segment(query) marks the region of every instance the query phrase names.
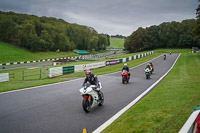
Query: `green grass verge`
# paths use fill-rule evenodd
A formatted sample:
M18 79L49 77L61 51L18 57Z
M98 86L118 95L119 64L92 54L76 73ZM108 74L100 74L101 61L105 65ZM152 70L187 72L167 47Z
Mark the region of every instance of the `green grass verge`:
M62 52L58 53L54 52L31 52L24 49L18 48L10 44L2 42L0 42L0 63L18 62L23 61L31 61L35 60L48 59L62 57L70 57L75 56L78 54L71 52Z
M124 49L124 39L116 38L110 38L110 46L116 48Z
M53 78L48 78L46 75L45 67L43 67L41 68L42 72L42 77L43 78L39 79L40 75L39 74L40 68L30 69L31 68L16 69L10 70L6 70L0 71L0 73L15 73L15 79L10 79L10 81L8 82L0 82L0 92L3 92L13 90L30 87L36 86L53 83L65 81L75 78L84 76L84 72L81 72L65 75ZM120 71L123 65L123 63L115 65L104 67L103 68L95 69L93 71L96 75L100 75L118 71ZM156 53L152 55L151 55L135 60L128 62L129 67L131 67L135 66L152 59L160 55L162 53ZM27 76L23 82L22 78L23 71L28 72L32 75L38 74L35 76L30 77L32 78L27 78ZM32 71L36 71L37 72L32 72ZM87 62L90 63L92 62ZM132 55L134 55L133 53Z
M199 71L200 65L200 54L187 53L192 50L182 50L182 54L177 62L175 66L171 71L159 85L150 93L133 107L127 111L119 118L107 128L102 132L105 133L156 133L173 133L178 132L190 115L195 107L200 103L200 92L199 88L200 88L199 80L200 70ZM159 51L166 52L169 50L162 50L156 50ZM180 51L181 50L173 50L173 52Z

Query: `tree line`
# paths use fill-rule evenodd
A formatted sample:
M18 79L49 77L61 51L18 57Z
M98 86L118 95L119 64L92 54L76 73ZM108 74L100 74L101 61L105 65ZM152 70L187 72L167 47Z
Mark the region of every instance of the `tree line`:
M134 52L144 50L154 49L161 48L186 48L199 47L200 49L200 5L197 9L197 19L192 19L184 20L181 22L174 22L176 21L170 22L165 22L157 26L151 26L147 28L144 28L140 27L129 36L125 39L124 48L130 52Z
M5 42L10 43L16 46L21 47L34 52L37 51L55 51L58 49L62 51L71 51L75 49L86 50L93 50L104 49L105 47L110 45L109 35L105 34L98 34L94 28L76 24L72 24L65 21L61 19L57 19L53 17L38 17L34 15L20 14L12 12L4 12L0 11L0 40Z
M119 38L124 39L125 37L125 36L117 34L118 35L111 35L111 38Z

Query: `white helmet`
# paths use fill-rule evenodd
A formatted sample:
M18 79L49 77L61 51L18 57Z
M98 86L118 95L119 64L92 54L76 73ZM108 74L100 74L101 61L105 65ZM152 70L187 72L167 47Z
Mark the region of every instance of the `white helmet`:
M125 66L127 66L126 62L124 65Z

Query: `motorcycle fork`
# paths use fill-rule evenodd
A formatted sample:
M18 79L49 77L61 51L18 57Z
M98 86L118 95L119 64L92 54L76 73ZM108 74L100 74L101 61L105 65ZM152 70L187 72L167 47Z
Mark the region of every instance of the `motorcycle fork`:
M91 100L91 96L89 95L90 96L85 96L83 97L88 98L89 103Z

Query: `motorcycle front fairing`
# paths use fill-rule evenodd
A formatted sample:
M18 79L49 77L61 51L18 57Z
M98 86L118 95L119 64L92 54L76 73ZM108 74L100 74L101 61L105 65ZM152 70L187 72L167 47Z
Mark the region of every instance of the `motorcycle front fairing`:
M150 73L150 69L148 68L146 68L145 71L146 74L149 74Z
M95 85L90 85L89 87L85 88L83 87L79 90L82 96L85 97L91 96L93 101L92 106L93 107L98 105L98 100L99 98L97 93L94 89L93 91L93 87L95 87Z

